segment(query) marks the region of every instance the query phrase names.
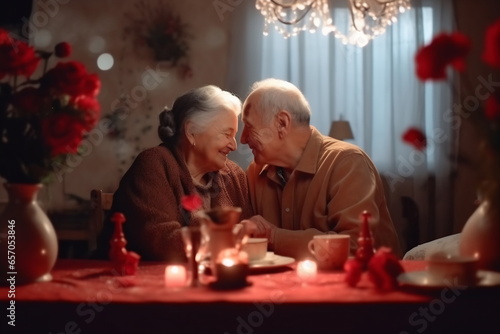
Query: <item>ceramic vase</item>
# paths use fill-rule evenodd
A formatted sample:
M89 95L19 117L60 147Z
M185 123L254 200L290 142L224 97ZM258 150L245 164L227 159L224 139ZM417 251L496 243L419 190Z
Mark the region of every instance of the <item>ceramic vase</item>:
M16 284L25 284L37 281L47 281L52 279L50 272L56 262L58 251L58 240L52 224L45 212L40 206L37 199L38 194L43 185L40 184L4 184L7 191L9 202L0 216L0 229L1 253L4 258L0 261L2 274L14 278Z
M480 269L487 270L500 271L500 219L495 217L488 209L490 205L488 201L483 201L478 207L465 224L460 236L459 249L461 255L478 257L479 261L478 265Z

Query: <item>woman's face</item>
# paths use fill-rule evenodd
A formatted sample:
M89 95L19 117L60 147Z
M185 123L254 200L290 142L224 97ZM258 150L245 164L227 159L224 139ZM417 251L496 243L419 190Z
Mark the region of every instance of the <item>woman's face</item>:
M227 156L230 152L236 150L237 146L235 136L238 130L238 120L236 115L233 111L225 110L218 113L208 125L204 132L194 134L195 144L192 148L197 156L197 163L202 165L203 169L210 171L214 171L222 169L226 165Z

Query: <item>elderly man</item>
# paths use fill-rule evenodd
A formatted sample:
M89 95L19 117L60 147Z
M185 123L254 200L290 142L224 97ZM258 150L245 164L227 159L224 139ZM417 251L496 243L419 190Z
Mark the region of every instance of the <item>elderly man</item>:
M309 255L306 244L315 234L340 233L350 235L350 244L351 254L355 251L361 224L361 213L366 209L372 216L370 223L375 248L382 246L391 247L396 254L400 256L398 238L389 213L380 176L370 158L357 146L325 136L309 124L311 112L308 102L299 89L291 83L275 79L268 79L255 83L244 103L242 116L244 127L241 137L241 144L248 144L255 158L247 169L252 205L258 216L250 218L255 230L254 235L268 238L271 249L277 254L299 258Z

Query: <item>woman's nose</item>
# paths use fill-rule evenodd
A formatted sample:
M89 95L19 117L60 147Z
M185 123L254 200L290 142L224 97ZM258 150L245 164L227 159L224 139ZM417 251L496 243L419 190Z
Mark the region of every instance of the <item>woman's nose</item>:
M233 151L235 151L237 147L237 142L235 137L232 137L229 143L229 148Z

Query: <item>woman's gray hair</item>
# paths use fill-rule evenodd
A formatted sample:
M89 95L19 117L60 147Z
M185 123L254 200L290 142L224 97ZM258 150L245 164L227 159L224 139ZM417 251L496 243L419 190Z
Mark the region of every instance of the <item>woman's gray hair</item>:
M283 80L272 78L256 82L252 85L250 94L258 93L259 97L256 108L260 112L264 122L268 124L280 110L287 110L291 115L293 120L298 124L305 125L309 125L311 114L310 106L307 100L300 90L296 86L289 82Z
M205 131L208 125L218 113L225 111L233 111L238 118L241 111L241 102L239 98L229 92L225 91L214 85L208 85L199 88L193 89L176 99L171 109L166 107L159 115L159 122L158 133L159 137L167 146L172 147L178 144L184 133L184 125L187 121L191 121L194 125L194 133L199 133Z

